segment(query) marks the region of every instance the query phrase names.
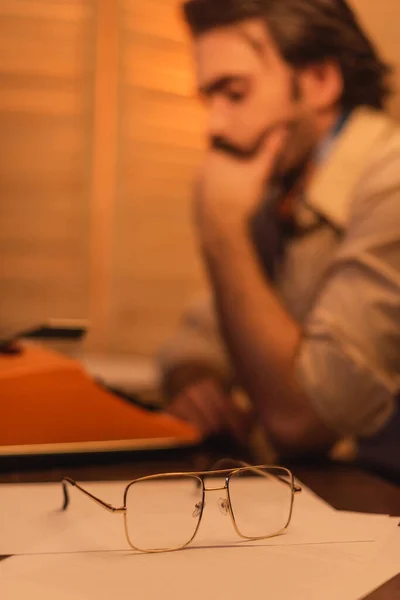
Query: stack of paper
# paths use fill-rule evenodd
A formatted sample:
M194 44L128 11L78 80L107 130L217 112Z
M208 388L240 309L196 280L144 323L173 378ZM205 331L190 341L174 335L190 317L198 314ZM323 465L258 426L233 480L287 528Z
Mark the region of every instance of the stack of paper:
M400 572L400 536L399 519L383 515L367 515L337 511L305 488L296 498L292 523L286 534L271 539L243 543L239 541L229 518L222 517L215 502L208 502L200 529L193 545L182 551L159 554L140 554L129 549L124 533L123 517L105 512L81 494L72 492L71 505L66 513L61 511L62 497L60 484L0 485L0 555L17 555L0 563L0 598L19 600L23 598L46 600L130 598L145 600L161 598L202 600L206 599L235 600L243 597L306 600L357 600ZM124 483L86 483L87 490L116 506L121 506Z

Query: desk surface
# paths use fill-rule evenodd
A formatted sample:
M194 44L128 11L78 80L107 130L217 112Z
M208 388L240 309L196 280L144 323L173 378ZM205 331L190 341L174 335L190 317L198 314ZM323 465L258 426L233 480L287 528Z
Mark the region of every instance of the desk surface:
M368 473L347 465L288 465L297 477L324 499L338 509L365 512L398 515L400 511L400 488ZM100 463L97 458L96 464L71 464L60 467L36 468L0 472L0 483L18 483L59 481L67 470L69 475L78 481L103 480L125 480L148 474L179 470L199 470L208 468L211 458L208 453L184 452L170 454L163 457L159 454L155 455L136 455L118 460L114 457ZM393 600L400 599L400 575L369 596L367 600Z

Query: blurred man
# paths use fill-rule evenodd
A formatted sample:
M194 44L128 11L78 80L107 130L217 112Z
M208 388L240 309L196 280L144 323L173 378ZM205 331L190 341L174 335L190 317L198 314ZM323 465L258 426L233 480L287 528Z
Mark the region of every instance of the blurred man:
M198 86L208 108L210 147L195 189L195 226L212 287L213 299L192 311L175 337L161 351L165 389L172 401L170 411L196 423L206 435L226 431L246 440L249 417L258 419L280 453L297 454L326 450L344 436L355 436L365 448L397 449L396 463L400 465L400 421L396 399L400 385L400 132L382 110L389 91L387 80L389 68L382 62L344 0L190 0L183 9L193 37ZM252 410L245 413L234 400L233 386L240 385L250 399Z

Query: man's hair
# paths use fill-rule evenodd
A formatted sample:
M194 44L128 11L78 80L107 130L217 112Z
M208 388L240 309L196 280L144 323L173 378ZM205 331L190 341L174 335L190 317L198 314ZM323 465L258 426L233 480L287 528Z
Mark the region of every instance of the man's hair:
M252 18L263 19L283 59L294 69L299 69L328 60L335 60L341 69L344 82L344 91L341 101L342 107L349 110L362 105L380 109L384 107L385 101L392 91L387 77L391 72L392 68L380 58L374 46L363 30L353 12L344 0L190 0L184 4L184 15L193 35L197 36L215 28L234 24Z

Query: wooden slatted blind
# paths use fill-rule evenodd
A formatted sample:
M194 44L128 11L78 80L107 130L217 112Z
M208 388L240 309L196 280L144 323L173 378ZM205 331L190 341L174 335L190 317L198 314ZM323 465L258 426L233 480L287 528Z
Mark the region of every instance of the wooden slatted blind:
M64 2L53 0L0 0L0 324L18 322L23 318L80 318L88 316L88 241L89 237L88 188L91 146L91 106L93 70L93 30L94 6L91 0Z
M113 348L151 355L171 331L188 299L202 286L202 276L190 217L192 182L201 157L204 127L203 114L196 98L190 55L184 29L178 13L179 3L175 0L122 0L122 11L120 113L120 155L119 186L116 200L114 254L114 274L112 290L113 323L112 321Z

